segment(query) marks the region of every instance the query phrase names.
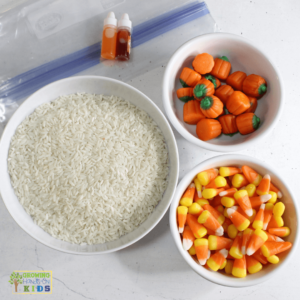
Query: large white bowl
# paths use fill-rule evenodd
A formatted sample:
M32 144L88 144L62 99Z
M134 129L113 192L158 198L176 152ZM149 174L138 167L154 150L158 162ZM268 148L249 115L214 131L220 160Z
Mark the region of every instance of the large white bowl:
M176 141L171 128L165 117L156 105L145 95L131 86L123 82L108 78L95 76L81 76L60 80L50 84L37 91L32 95L22 104L9 121L2 136L0 146L0 191L4 202L9 212L13 218L21 228L38 241L52 248L66 252L76 254L98 254L112 252L121 249L130 245L137 241L147 234L160 220L166 212L170 204L177 185L179 169L179 162ZM120 239L102 244L81 246L62 241L54 238L36 225L20 204L11 185L10 178L7 166L7 157L11 139L15 132L19 124L39 106L44 103L53 101L59 96L78 92L93 93L98 94L115 95L124 98L148 113L160 128L165 138L169 155L169 180L167 188L162 199L147 220L140 225L137 229L132 232L121 237Z
M181 181L178 186L170 208L170 213L169 215L171 232L178 250L185 260L195 272L212 282L222 285L232 287L242 287L254 285L261 283L266 280L271 278L276 273L280 272L283 277L287 271L282 268L291 261L292 256L296 253L299 240L299 205L296 199L288 185L278 172L264 162L260 161L255 158L243 155L220 155L207 160L201 163L191 170ZM244 278L236 278L223 272L214 272L207 269L200 265L192 258L188 252L183 249L180 235L178 231L176 212L180 200L183 193L196 175L200 172L210 168L215 168L223 166L241 166L248 165L257 171L261 174L270 174L272 182L283 192L283 198L279 200L284 203L286 208L283 217L285 223L291 230L291 234L284 239L293 243L291 250L280 254L280 260L279 264L275 265L270 264L266 266L259 272L255 274L249 274Z
M163 101L165 110L168 117L172 124L181 135L189 141L203 148L214 151L227 152L239 151L250 147L262 140L271 132L279 118L283 108L283 82L279 72L275 65L271 62L269 57L265 54L251 41L236 35L224 33L213 33L194 38L181 46L173 55L169 61L165 71L163 82ZM179 80L180 73L184 67L192 67L192 61L196 55L204 52L210 53L213 57L227 56L232 66L232 72L237 71L243 71L249 74L257 74L262 76L266 79L268 86L268 91L258 103L258 107L255 113L261 120L261 124L258 130L251 134L242 136L243 135L237 134L232 137L223 135L215 139L208 141L203 141L198 138L196 134L196 126L184 123L183 118L183 107L184 103L177 98L176 94L176 90L181 87Z

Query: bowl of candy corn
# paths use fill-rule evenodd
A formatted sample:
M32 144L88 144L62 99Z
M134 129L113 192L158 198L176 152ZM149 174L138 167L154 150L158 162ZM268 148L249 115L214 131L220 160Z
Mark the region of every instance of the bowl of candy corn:
M284 179L270 166L254 158L243 155L220 155L204 161L191 170L181 181L178 186L170 208L170 227L176 245L180 253L194 271L208 280L221 285L233 287L241 287L255 285L267 280L286 265L296 251L299 240L299 208L296 199Z
M283 82L279 72L268 56L261 51L254 43L242 37L225 33L214 33L197 37L182 45L172 56L166 68L163 81L163 102L166 113L171 123L182 136L189 141L203 148L214 151L226 152L239 151L253 145L262 140L271 132L279 118L283 108Z

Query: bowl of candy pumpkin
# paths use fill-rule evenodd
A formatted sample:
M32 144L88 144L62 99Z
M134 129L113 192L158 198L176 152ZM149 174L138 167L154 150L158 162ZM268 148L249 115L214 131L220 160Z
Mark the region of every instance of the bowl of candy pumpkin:
M290 188L280 173L267 164L249 156L232 154L217 156L200 163L184 176L177 188L170 207L170 229L176 245L181 255L196 273L213 282L224 286L241 287L255 285L267 280L277 272L281 271L281 277L289 271L284 268L296 252L299 241L299 209L297 201Z
M203 148L214 151L226 152L237 151L247 148L262 140L271 132L279 118L283 108L283 82L279 72L268 56L261 51L253 42L233 34L221 33L214 33L197 37L182 45L173 55L169 61L165 71L163 82L163 102L166 113L171 123L181 135L189 141Z

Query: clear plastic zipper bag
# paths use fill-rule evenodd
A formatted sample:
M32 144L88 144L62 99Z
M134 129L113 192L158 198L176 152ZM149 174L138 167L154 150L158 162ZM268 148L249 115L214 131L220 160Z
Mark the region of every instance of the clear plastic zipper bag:
M54 81L74 75L101 75L121 80L125 82L151 69L167 62L176 49L185 42L199 35L216 31L216 25L205 2L198 0L149 1L131 0L45 0L33 1L27 0L21 5L7 11L0 16L0 35L1 39L0 48L1 57L0 62L0 134L11 115L28 96L42 87ZM114 11L118 19L124 12L128 13L133 24L132 35L132 48L130 60L126 62L101 60L100 56L103 21L109 11Z

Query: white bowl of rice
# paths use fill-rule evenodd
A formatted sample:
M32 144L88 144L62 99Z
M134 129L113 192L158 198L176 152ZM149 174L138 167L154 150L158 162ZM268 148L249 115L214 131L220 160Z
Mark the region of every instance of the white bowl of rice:
M158 107L144 94L127 84L110 78L94 76L78 76L57 81L42 88L29 97L12 116L3 133L0 145L0 192L8 211L20 227L38 241L54 249L73 254L99 254L113 252L129 246L143 237L162 219L170 204L178 181L179 165L177 145L170 125Z

